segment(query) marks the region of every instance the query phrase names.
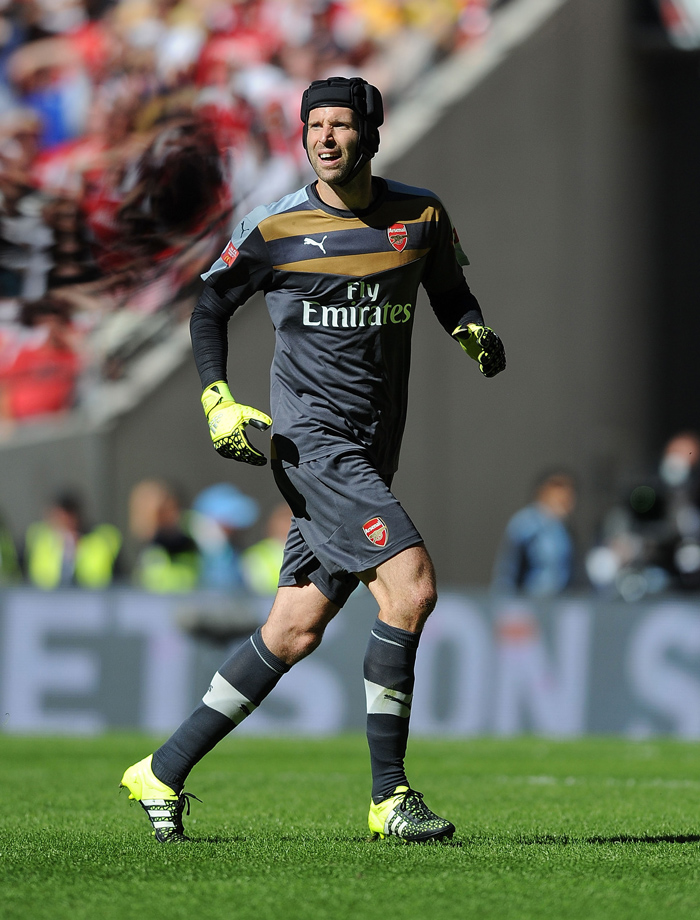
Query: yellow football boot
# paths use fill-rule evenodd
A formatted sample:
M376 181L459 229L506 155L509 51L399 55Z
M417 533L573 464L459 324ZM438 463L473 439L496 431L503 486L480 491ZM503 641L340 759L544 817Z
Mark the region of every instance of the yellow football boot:
M145 811L151 823L156 840L161 843L178 843L191 840L184 833L182 817L184 809L189 815L190 805L189 798L197 798L183 791L178 794L171 788L157 779L151 768L152 754L141 761L129 767L123 776L119 787L129 789L129 798L139 802Z
M451 838L455 831L454 824L434 814L424 803L423 794L414 790L407 786L403 785L397 787L392 795L378 804L371 800L368 822L370 831L373 835L373 839L395 836L410 842L438 841L447 838Z

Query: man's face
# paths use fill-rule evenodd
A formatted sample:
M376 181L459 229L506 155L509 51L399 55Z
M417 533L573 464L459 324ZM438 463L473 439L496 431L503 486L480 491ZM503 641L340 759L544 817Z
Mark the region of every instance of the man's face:
M351 171L356 161L357 149L359 138L357 116L353 109L331 106L313 108L309 114L307 134L307 150L312 167L321 180L331 185L343 181Z
M576 491L573 483L567 483L563 481L546 483L539 492L538 497L539 501L546 507L553 516L559 519L566 519L573 511L576 505Z

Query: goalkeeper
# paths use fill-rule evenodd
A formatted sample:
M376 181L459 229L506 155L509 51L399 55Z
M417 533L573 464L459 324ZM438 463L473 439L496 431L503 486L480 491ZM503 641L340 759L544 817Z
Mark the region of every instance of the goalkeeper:
M378 149L383 113L380 92L360 78L335 78L312 83L302 97L303 142L317 181L245 216L209 272L191 320L193 351L203 388L202 401L214 446L222 456L259 466L267 459L248 437L251 428L272 428L271 463L276 482L293 513L277 594L266 623L219 668L200 704L160 748L126 770L121 783L144 808L160 842L184 842L183 811L190 801L183 785L193 765L258 707L286 672L320 644L325 628L362 581L380 605L364 658L368 738L372 778L368 822L373 837L393 836L419 842L452 837L454 824L430 811L421 793L412 788L404 770L414 679L414 665L422 629L437 600L434 567L419 533L391 490L406 416L410 343L419 284L424 286L436 318L488 378L506 368L501 339L487 326L461 269L467 262L443 203L431 192L372 176L371 159ZM235 399L227 383L228 323L233 313L257 291L263 291L277 338L271 372L271 417L245 404L245 380L236 380Z

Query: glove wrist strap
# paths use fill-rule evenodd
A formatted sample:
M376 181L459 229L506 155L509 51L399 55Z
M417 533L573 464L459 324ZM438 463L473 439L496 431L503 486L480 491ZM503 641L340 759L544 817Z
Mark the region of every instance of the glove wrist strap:
M453 331L451 335L459 340L461 338L467 338L474 334L480 327L474 323L468 323L464 325L460 324Z
M226 381L220 380L206 387L202 394L201 399L205 414L208 418L213 409L223 401L230 402L235 402L232 396L228 385Z

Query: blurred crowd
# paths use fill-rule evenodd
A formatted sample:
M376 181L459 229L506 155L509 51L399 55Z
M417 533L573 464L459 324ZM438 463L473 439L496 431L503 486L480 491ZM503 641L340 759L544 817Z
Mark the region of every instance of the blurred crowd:
M302 146L298 111L302 90L315 78L360 72L383 91L388 109L429 66L486 32L492 3L487 0L163 0L0 0L0 419L19 421L70 409L84 397L91 381L122 377L129 352L124 343L123 313L143 320L162 312L175 323L188 313L199 273L218 255L235 221L255 205L278 198L311 176Z
M263 519L257 502L228 481L207 486L187 504L175 487L158 479L146 479L133 486L129 498L127 533L122 533L111 523L89 523L80 497L69 491L52 497L41 520L32 523L18 541L9 523L0 517L0 586L28 585L44 590L68 587L99 589L128 584L152 593L179 594L208 591L230 597L271 597L276 591L284 546L291 519L288 506L282 502ZM648 474L621 484L619 499L601 514L595 537L583 547L575 537L575 515L580 488L576 475L564 468L549 469L536 480L529 503L511 515L494 558L492 589L496 595L549 599L570 592L592 592L601 597L633 602L666 592L700 592L700 434L689 430L671 436L661 452L657 467Z
M178 489L159 479L145 479L134 486L129 496L128 532L124 534L112 523L92 523L87 519L82 498L73 491L60 492L48 501L42 518L30 524L21 540L15 539L7 522L0 520L0 585L13 586L24 584L47 591L65 587L100 589L127 584L158 594L185 594L195 590L266 596L275 594L290 517L286 503L276 506L262 522L258 503L230 483L217 483L202 490L189 505L184 503Z
M530 503L515 513L507 524L495 561L492 583L493 589L500 594L551 597L572 590L591 589L601 596L633 602L665 592L700 592L700 433L688 430L678 432L668 439L661 452L657 468L646 474L621 484L619 498L601 517L592 546L578 547L571 525L578 498L577 478L568 470L549 470L538 480Z

